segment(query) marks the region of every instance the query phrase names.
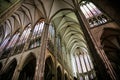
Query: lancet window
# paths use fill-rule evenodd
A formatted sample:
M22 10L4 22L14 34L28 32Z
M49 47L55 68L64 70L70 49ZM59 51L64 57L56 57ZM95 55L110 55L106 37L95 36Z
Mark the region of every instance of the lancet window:
M24 30L21 36L20 37L15 50L15 53L19 53L22 52L23 49L25 44L27 41L31 31L31 24L29 24Z
M2 58L9 56L7 55L10 54L13 49L15 45L18 40L20 33L18 32L16 32L13 36L5 49L5 50L2 55Z
M48 40L48 49L52 51L54 51L54 45L55 33L54 27L51 25L49 27Z
M31 39L29 47L29 49L34 48L40 46L41 37L44 25L44 21L41 21L37 23L34 28Z

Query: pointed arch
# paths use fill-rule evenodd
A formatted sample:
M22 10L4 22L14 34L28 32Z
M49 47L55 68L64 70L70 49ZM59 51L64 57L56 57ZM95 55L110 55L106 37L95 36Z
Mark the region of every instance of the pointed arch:
M68 76L65 72L64 76L64 80L69 80L68 77Z
M15 58L7 64L6 68L2 74L0 76L0 80L11 80L15 69L17 65L17 60Z
M52 80L55 75L54 71L55 69L55 67L52 59L50 55L49 57L46 58L45 63L44 76L44 80Z
M59 65L57 68L57 80L62 80L62 71Z
M25 80L30 79L28 80L33 80L33 78L35 73L36 61L36 57L32 54L34 53L30 53L25 59L23 62L22 68L20 72L20 74L18 80Z

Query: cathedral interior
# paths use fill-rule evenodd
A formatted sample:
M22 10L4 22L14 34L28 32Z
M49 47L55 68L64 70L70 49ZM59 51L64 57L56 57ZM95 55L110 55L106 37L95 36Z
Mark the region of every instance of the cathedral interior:
M120 80L120 22L120 11L119 4L119 0L103 0L105 1L99 0L0 0L0 80Z

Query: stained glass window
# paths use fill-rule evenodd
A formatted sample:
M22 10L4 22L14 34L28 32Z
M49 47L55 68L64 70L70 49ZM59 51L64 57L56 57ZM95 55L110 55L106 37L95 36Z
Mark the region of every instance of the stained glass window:
M87 52L84 51L81 55L81 53L76 53L75 57L75 61L77 65L77 70L79 71L77 71L80 75L81 78L84 77L85 80L89 80L90 78L90 80L94 78L93 74L94 76L94 72L90 72L93 70L93 65L89 55L88 56ZM90 73L92 75L89 75L89 71ZM84 74L85 75L83 75L83 74ZM83 79L81 79L81 80L82 80Z
M84 58L85 60L86 66L89 72L91 70L89 62L86 54L84 54Z
M89 17L93 17L93 15L86 5L83 5L83 7L86 12L89 16Z
M7 49L14 47L15 43L16 45L16 41L17 41L20 34L21 33L16 33L12 38L8 46L7 45Z
M0 46L0 51L1 53L7 44L10 38L11 37L9 37L5 39Z
M40 37L44 26L44 21L43 21L41 22L40 22L36 24L31 38L33 39L37 37Z
M87 56L89 55L86 54L82 55L76 56L75 60L76 58L76 61L79 73L82 73L83 70L83 73L91 70L91 65L93 64L89 64L92 62L89 63L88 57ZM94 66L92 66L92 67L93 67Z
M84 59L83 55L80 55L80 58L82 66L83 72L87 72L87 71Z
M89 80L89 79L88 75L85 75L85 80Z
M29 36L31 28L32 27L29 27L25 28L25 29L22 34L19 40L17 45L24 44L27 40Z
M7 55L10 54L14 47L19 37L20 33L18 32L15 34L14 34L6 48L2 55L2 58L9 56Z
M91 74L90 77L92 80L94 78L93 74Z
M29 24L24 30L21 36L20 37L15 50L15 53L19 53L22 52L22 51L24 47L25 43L27 40L30 34L31 28L31 24Z
M84 80L82 76L80 76L80 80Z
M60 37L58 35L57 42L57 48L59 52L57 53L60 53L61 49L61 44Z
M60 59L62 58L61 51L62 53L62 49L60 37L58 34L56 41L57 47L57 54Z
M49 36L48 37L52 42L54 45L54 40L55 32L54 28L51 24L49 27Z
M91 28L92 27L97 26L105 23L108 22L109 18L108 20L108 17L105 16L93 3L88 1L82 1L80 5L80 8L82 12L87 20ZM104 16L104 17L103 18L103 16Z
M55 35L55 32L54 27L50 24L49 28L48 39L48 49L52 52L54 52L54 41L55 37L54 39Z
M29 47L29 49L34 48L40 46L41 37L44 25L44 21L40 21L42 22L39 22L35 25L32 35Z
M79 73L82 73L82 70L79 58L77 55L75 59L76 59L77 66Z
M90 17L86 11L84 10L83 6L80 6L80 8L87 19L88 18Z
M90 64L91 69L93 69L93 65L89 55L87 55L88 60Z
M90 7L94 9L93 10L95 10L99 16L99 14L102 14L102 12L91 2L87 3L90 5L88 6L92 6ZM92 9L90 10L92 11Z

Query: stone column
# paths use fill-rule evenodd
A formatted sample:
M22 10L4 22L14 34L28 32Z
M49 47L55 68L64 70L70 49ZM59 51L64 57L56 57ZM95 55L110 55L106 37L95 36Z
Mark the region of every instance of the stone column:
M40 51L38 56L37 61L35 73L34 80L44 80L44 74L45 60L45 56L47 45L48 40L48 36L49 24L45 23L42 36L41 41Z

